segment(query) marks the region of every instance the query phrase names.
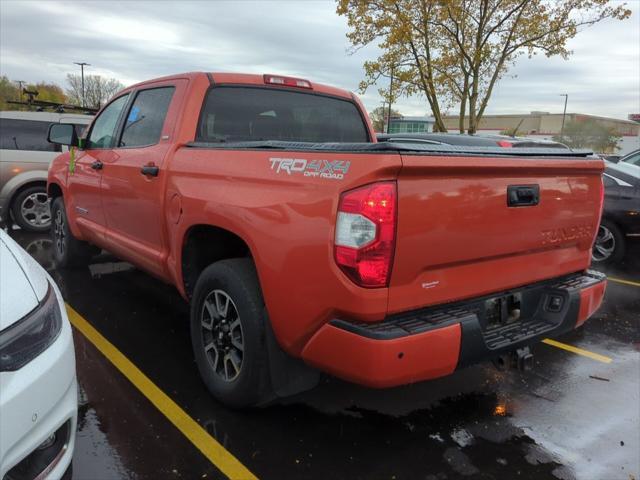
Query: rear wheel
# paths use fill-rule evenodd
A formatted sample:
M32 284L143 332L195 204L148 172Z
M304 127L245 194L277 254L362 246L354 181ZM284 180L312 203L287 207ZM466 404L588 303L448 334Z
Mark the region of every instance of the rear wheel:
M253 262L248 259L233 259L216 262L202 272L195 286L191 307L191 333L195 359L204 382L215 398L232 407L246 407L259 405L269 391L268 355L265 340L265 309Z
M52 201L51 208L53 223L51 230L51 234L53 245L53 257L57 266L64 267L81 266L87 264L91 257L99 253L100 249L75 238L70 230L62 197L57 197Z
M625 251L625 237L615 223L603 218L598 230L597 236L592 251L592 259L594 263L603 264L611 264L619 262L624 257Z
M18 193L12 201L12 213L14 221L18 225L24 230L34 232L43 232L48 230L51 225L51 216L49 199L44 185L37 185L27 188Z

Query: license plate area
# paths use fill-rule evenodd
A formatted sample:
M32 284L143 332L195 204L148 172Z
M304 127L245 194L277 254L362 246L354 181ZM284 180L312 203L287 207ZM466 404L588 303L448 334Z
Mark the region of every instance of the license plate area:
M491 350L503 348L553 329L561 322L569 303L568 292L544 287L525 288L521 290L513 291L497 296L486 298L479 305L478 316L486 346Z
M489 329L502 327L520 321L523 315L523 311L522 292L495 297L485 300L484 305L484 312L485 328Z

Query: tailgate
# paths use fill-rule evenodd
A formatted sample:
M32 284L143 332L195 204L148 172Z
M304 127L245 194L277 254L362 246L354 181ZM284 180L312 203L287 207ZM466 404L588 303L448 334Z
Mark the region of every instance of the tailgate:
M604 166L602 160L583 158L539 158L438 156L402 154L403 167L398 178L398 221L395 257L389 292L389 313L479 296L586 269L590 264L592 242L598 226L602 188L601 176ZM513 206L508 205L508 190Z

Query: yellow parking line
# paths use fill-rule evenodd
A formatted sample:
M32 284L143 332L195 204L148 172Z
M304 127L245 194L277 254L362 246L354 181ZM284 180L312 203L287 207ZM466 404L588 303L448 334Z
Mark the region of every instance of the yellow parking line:
M570 345L559 342L555 340L549 339L545 339L541 342L579 355L580 355L605 363L612 363L612 358L592 352Z
M637 282L628 280L620 279L613 277L607 277L607 280L622 284L638 287L640 287L640 282Z
M169 420L177 428L191 441L196 448L224 474L231 479L246 480L255 480L256 476L251 472L157 386L123 354L69 305L67 303L67 312L71 323Z

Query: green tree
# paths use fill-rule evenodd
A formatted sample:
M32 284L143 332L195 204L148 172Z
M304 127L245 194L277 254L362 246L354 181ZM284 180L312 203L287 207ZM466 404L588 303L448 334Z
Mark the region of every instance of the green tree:
M30 107L23 105L10 104L8 101L13 101L28 100L28 95L21 93L17 82L9 80L5 75L0 78L0 109L5 110L26 110ZM54 83L48 83L43 81L41 82L28 84L24 86L25 90L38 93L34 97L35 100L46 101L60 103L66 103L67 99L62 88L58 85Z
M374 130L377 132L384 132L386 129L386 125L388 113L388 107L383 106L375 108L372 112L369 112L369 115L373 124ZM392 108L391 113L392 118L395 117L403 117L400 113Z
M585 148L592 149L598 153L612 153L619 149L618 145L621 135L616 132L614 128L608 127L594 119L571 121L565 125L563 135L555 135L552 140L564 143L572 148Z
M36 100L53 102L60 103L67 103L67 98L62 88L58 85L53 83L40 82L35 84L29 84L25 89L32 91L36 91L39 93L35 98Z
M7 101L18 101L20 98L20 94L18 85L14 82L10 81L8 77L4 76L0 76L0 110L17 110L18 105L7 104Z
M576 36L581 29L609 18L623 20L632 14L624 5L612 6L608 0L337 0L337 13L346 17L350 30L347 35L354 49L376 43L383 53L376 59L364 62L365 78L360 85L361 92L377 83L380 78L393 76L393 90L385 95L391 98L403 95L421 94L426 97L434 117L436 131L446 131L442 112L456 105L459 109L459 131L467 129L469 133L474 133L484 113L496 84L522 54L570 57L571 51L566 48L568 40Z

